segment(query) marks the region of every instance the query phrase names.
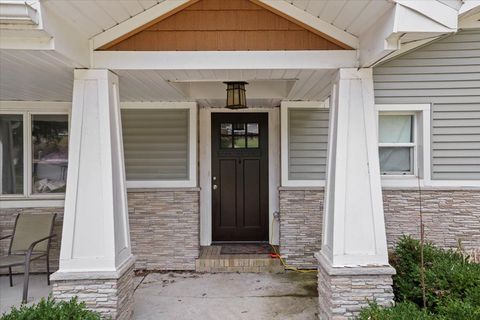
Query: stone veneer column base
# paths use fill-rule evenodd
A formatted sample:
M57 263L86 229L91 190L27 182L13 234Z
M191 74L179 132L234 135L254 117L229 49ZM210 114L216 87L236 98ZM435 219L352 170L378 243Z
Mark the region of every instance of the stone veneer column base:
M53 298L58 301L68 301L74 297L78 297L78 302L85 302L87 309L100 313L103 319L122 320L129 320L133 318L134 303L133 299L134 287L133 283L134 271L134 258L124 264L118 272L102 272L66 273L58 272L52 275L51 280L53 281L52 294Z
M320 253L316 253L316 257L319 263L318 270L319 317L320 320L331 320L350 319L357 316L362 308L367 306L369 302L375 302L382 306L390 306L393 302L392 276L396 271L390 266L370 266L348 267L339 268L330 266L328 262Z

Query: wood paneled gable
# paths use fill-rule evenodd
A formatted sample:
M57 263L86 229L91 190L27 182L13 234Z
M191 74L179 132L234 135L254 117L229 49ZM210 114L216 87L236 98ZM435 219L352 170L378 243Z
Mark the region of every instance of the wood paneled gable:
M176 12L165 15L131 33L104 46L99 50L126 51L238 51L261 50L336 50L349 49L349 47L316 31L289 17L272 11L249 0L202 0L196 1Z

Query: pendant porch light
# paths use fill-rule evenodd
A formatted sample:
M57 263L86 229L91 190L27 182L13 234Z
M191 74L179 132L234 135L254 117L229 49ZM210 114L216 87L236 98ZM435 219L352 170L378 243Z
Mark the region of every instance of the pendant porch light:
M249 83L245 82L224 82L227 86L227 95L226 108L233 109L243 109L247 108L246 99L246 94L245 85Z

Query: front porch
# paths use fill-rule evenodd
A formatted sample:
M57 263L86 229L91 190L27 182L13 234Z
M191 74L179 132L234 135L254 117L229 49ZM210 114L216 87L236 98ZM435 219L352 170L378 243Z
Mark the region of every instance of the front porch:
M134 277L135 290L133 319L140 320L173 319L183 320L200 319L256 319L265 320L276 319L311 320L316 319L318 294L316 290L317 282L315 273L301 274L290 272L282 274L265 274L251 273L247 274L227 273L215 274L184 272L167 272L163 273L153 273ZM15 285L12 289L8 285L8 277L0 276L0 315L9 310L12 305L18 307L21 300L22 276L15 276L14 281ZM29 304L37 303L43 297L47 297L51 292L51 287L46 286L44 275L36 275L32 277Z

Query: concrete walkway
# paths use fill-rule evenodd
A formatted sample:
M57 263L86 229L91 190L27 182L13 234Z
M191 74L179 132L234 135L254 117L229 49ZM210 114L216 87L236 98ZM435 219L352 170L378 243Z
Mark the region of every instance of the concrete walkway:
M13 287L9 287L9 280L8 276L0 276L0 316L11 309L14 306L18 308L21 304L23 288L23 275L15 275L13 278ZM47 280L46 275L31 275L29 283L28 304L29 305L39 302L42 297L48 297L51 291L51 286L47 286Z
M317 319L316 315L318 302L316 273L301 274L291 272L284 274L222 273L213 274L183 273L174 272L162 274L149 274L138 287L135 293L135 319L142 320L165 319L188 320L194 319L211 320L231 320L243 319L270 320L279 319L304 320Z
M317 286L316 273L301 274L290 272L283 274L224 273L213 274L186 272L171 272L158 274L150 274L145 277L136 277L135 282L137 289L135 293L135 320L153 320L164 319L187 320L197 319L208 320L239 320L244 319L267 320L278 320L282 319L297 320L305 320L316 319L317 307ZM0 315L10 310L13 305L19 307L21 300L23 276L14 276L14 287L10 288L8 284L8 277L0 276ZM51 290L46 284L45 275L33 275L30 279L29 304L37 303L42 297L47 297Z

